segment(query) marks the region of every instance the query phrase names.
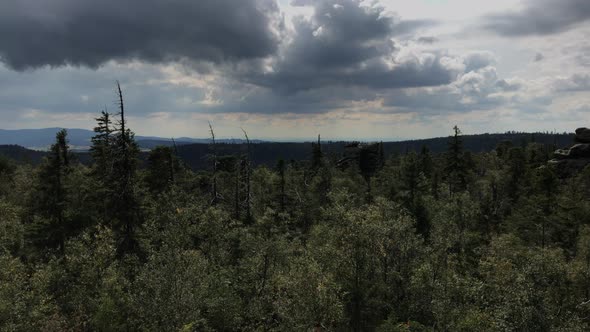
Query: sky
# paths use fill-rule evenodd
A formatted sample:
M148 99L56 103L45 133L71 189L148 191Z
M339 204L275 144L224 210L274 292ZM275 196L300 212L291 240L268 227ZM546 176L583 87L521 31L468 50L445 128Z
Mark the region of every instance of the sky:
M1 0L0 5L0 129L61 127L93 129L96 117L103 108L116 114L115 81L121 81L129 125L137 134L170 137L207 137L210 121L218 137L239 138L245 129L251 138L283 140L309 140L321 134L324 139L393 140L447 136L457 124L467 134L515 131L572 131L577 127L590 125L590 0L183 0Z

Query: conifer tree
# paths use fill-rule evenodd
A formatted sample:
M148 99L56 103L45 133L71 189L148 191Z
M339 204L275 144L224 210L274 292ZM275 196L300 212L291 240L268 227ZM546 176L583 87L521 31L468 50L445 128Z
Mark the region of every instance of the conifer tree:
M417 231L427 237L430 230L429 222L427 219L422 197L423 193L426 189L426 179L422 170L422 156L419 157L412 151L405 156L402 162L401 168L402 178L401 176L402 187L405 191L403 202L405 206L412 214L416 218L417 224Z
M311 164L312 169L316 171L323 165L324 159L324 158L321 145L321 138L319 134L318 135L317 143L312 143L312 166Z
M282 159L280 159L277 164L277 170L279 174L279 203L280 211L283 212L285 211L286 203L286 170L285 161Z
M402 179L401 177L403 188L407 191L406 200L406 205L411 207L413 204L417 195L420 177L421 174L420 165L416 155L414 152L409 152L403 159L401 167Z
M177 174L179 170L179 164L171 148L163 146L159 146L150 151L148 158L148 162L146 180L149 188L153 193L158 194L162 193L168 189L175 182L175 174Z
M241 177L242 159L237 157L234 166L234 216L236 220L239 220L241 215L241 187L240 189L241 183Z
M370 145L362 146L359 153L359 166L360 172L367 184L367 202L372 202L372 195L371 178L374 176L378 169L379 163L379 149L378 144L372 144Z
M384 149L384 145L382 141L379 143L378 160L378 169L381 170L385 165L386 159Z
M426 145L423 145L420 154L420 170L424 175L426 178L430 178L432 174L433 170L433 164L432 157L428 148Z
M119 100L120 118L115 129L116 133L113 142L113 169L111 173L111 179L110 183L113 189L111 192L111 208L113 213L115 226L119 239L119 252L123 254L136 251L138 249L137 245L136 232L140 219L137 198L135 194L135 182L139 151L139 148L134 138L134 133L126 127L125 110L123 96L120 84L117 81L117 95Z
M111 181L112 180L113 164L114 160L113 155L114 139L113 132L114 130L111 118L111 114L104 110L98 118L95 118L97 125L94 129L95 135L91 140L92 144L90 152L94 162L92 166L91 174L94 178L97 184L97 188L95 190L96 198L95 200L103 220L105 221L109 219L109 198L113 189Z
M449 138L448 149L446 156L446 162L445 171L449 188L449 192L451 195L466 189L467 181L467 167L465 162L463 146L460 129L456 126L453 127L454 135Z
M97 122L97 126L93 129L96 134L91 140L92 144L90 151L94 160L93 169L93 174L97 176L100 179L105 179L110 172L112 165L112 150L113 138L112 134L113 132L111 114L106 111L101 111L101 116L95 119Z
M211 193L212 197L211 201L211 205L216 205L219 197L217 185L217 151L215 134L212 126L210 122L209 121L209 126L211 138L212 147L213 151L213 156L212 179L212 189Z
M56 134L56 142L52 145L48 156L41 167L39 174L37 191L38 196L34 197L33 205L42 218L34 223L31 228L33 240L39 247L58 248L63 255L65 248L66 237L70 234L74 227L70 225L65 213L68 202L68 192L66 184L66 178L71 171L70 166L71 154L67 142L67 131L63 129Z
M244 202L246 209L246 214L245 218L247 223L252 223L251 204L251 146L249 138L247 132L242 128L246 141L247 149L247 153L244 162L244 167L245 187L246 185L245 192L245 202Z
M525 183L526 167L526 160L524 152L522 148L518 147L514 147L509 149L507 159L508 166L507 191L509 197L515 201L518 197L518 193L522 190Z

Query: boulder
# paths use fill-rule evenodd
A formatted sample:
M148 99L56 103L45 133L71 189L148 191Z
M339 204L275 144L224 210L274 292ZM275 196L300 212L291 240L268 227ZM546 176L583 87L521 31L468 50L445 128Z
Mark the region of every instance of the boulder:
M565 178L573 176L590 164L590 129L584 127L576 129L576 142L579 142L569 148L556 150L553 154L554 159L550 160L548 164L555 168L560 178Z
M583 127L581 128L576 129L576 141L582 143L590 143L590 129L588 128Z
M570 150L568 149L559 149L555 151L554 150L553 157L556 159L561 160L570 158Z
M569 149L569 154L570 158L590 158L590 144L576 144Z
M590 158L582 158L578 159L553 159L548 162L550 166L554 166L556 170L559 177L562 178L566 178L574 176L582 170L587 166L590 165Z

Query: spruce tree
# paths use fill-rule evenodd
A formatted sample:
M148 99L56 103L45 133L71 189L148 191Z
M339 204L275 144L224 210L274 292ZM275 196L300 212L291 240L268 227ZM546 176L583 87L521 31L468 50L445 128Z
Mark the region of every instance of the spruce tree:
M385 165L386 159L384 149L384 145L382 141L379 143L378 158L378 169L381 170Z
M216 205L218 201L219 197L218 189L217 184L217 169L218 165L217 156L217 151L215 134L211 123L209 121L209 126L211 138L211 145L213 152L212 178L212 183L211 194L212 196L211 201L211 205Z
M145 178L150 191L156 195L165 192L174 183L176 175L179 171L179 164L171 148L163 146L159 146L150 151L148 158L147 173Z
M367 202L372 202L372 194L371 179L375 174L379 167L379 148L378 144L369 144L371 145L362 146L359 153L359 169L363 177L367 184Z
M466 165L460 129L456 126L453 127L454 135L449 138L448 149L446 156L446 162L445 171L449 188L449 193L452 194L465 190L467 185L467 167Z
M324 156L322 151L321 142L321 138L319 134L318 136L317 143L312 143L312 164L311 166L314 171L317 171L323 164L324 160Z
M508 166L507 191L509 197L514 201L518 200L519 193L523 190L526 183L526 175L527 171L526 166L526 159L525 154L522 148L518 147L514 147L508 150L507 159Z
M90 151L94 161L93 168L93 174L97 176L99 180L104 180L110 172L112 165L113 126L110 112L109 114L106 110L101 112L100 117L96 118L97 126L93 129L96 134L91 140L92 144Z
M280 210L281 212L285 212L286 202L286 167L284 159L280 159L277 164L277 169L279 176L279 204Z
M103 221L109 220L109 203L113 188L111 184L114 158L113 157L114 138L113 133L114 130L111 118L111 114L106 111L101 111L101 115L96 119L97 125L94 129L95 135L91 140L92 144L90 152L94 162L92 166L91 174L95 181L96 185L94 192L96 196L95 200L98 209Z
M120 118L115 129L116 134L113 141L113 169L111 173L112 196L111 207L113 212L115 229L119 238L119 252L123 254L137 251L137 247L136 230L140 223L139 208L135 190L136 171L138 162L139 148L134 138L134 133L126 127L125 111L122 91L119 83L117 81L117 93L119 101Z
M433 164L432 157L428 148L426 145L423 145L420 154L419 158L420 160L420 170L424 175L426 178L430 178L432 174L433 170Z
M40 248L57 248L63 255L65 248L65 243L68 235L72 233L74 226L70 224L65 212L68 204L68 191L66 183L66 179L71 170L70 166L71 154L67 142L67 131L63 129L56 134L56 141L51 147L50 152L40 169L37 185L37 195L35 195L32 203L35 211L39 214L41 218L36 220L32 225L30 230L33 242Z
M244 160L244 170L245 192L245 198L244 205L245 203L246 213L245 220L248 224L253 222L251 210L251 150L251 146L249 138L247 132L242 128L246 142L247 148L247 152L246 156Z

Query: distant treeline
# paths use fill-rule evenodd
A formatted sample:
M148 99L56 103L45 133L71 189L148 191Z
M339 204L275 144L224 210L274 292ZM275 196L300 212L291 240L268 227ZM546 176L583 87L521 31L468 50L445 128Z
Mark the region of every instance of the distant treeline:
M549 149L562 148L572 144L574 140L574 133L529 133L508 132L499 134L490 134L468 135L463 136L465 150L475 153L492 151L502 142L511 142L513 146L525 146L529 143L534 142L545 145ZM311 159L311 143L267 142L261 142L251 145L251 156L253 165L264 165L274 167L278 159L299 161ZM404 154L411 151L418 152L425 146L433 153L442 153L448 149L448 137L435 138L394 142L383 142L383 146L386 156L398 154ZM209 157L211 153L211 144L193 144L179 145L176 149L178 155L192 170L201 170L206 169L210 166ZM0 154L17 161L37 165L48 152L30 150L16 145L0 145ZM344 153L344 147L351 142L339 141L322 141L322 147L327 156L337 159ZM237 144L217 143L217 155L233 155L245 153L247 149L246 144ZM88 153L79 152L75 154L79 161L85 164L91 163L91 159ZM145 160L148 153L141 153L141 159Z

